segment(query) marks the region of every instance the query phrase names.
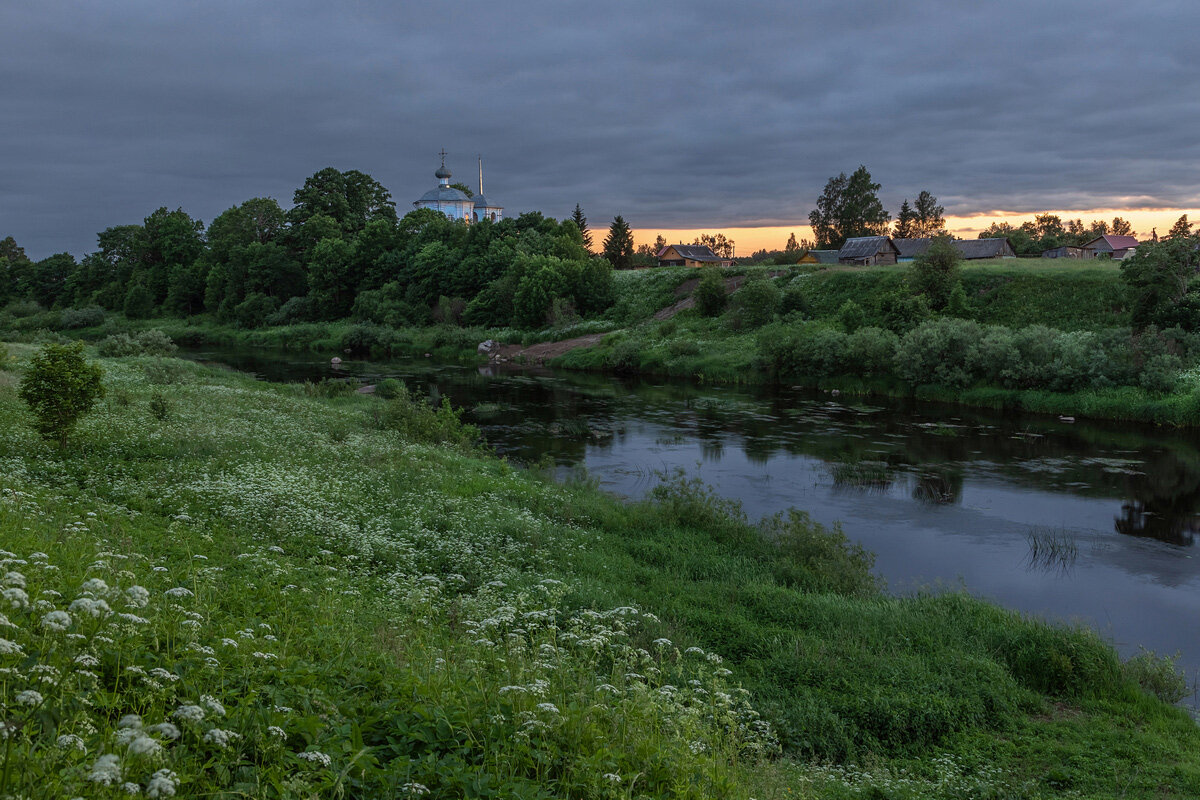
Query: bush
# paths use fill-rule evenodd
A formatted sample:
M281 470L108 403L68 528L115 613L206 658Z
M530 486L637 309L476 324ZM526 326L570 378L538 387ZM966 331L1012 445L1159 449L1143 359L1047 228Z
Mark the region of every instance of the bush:
M278 304L275 299L261 293L250 293L240 304L234 307L232 315L235 324L240 328L255 328L262 327L270 316L277 310Z
M265 324L272 326L287 325L313 321L316 317L316 311L310 298L306 296L298 296L290 298L275 311L266 317Z
M123 357L140 354L140 348L136 340L130 335L126 333L119 333L108 336L97 344L97 353L103 357Z
M178 348L168 335L157 329L150 329L131 335L123 332L108 336L97 345L98 354L104 357L122 357L138 355L163 356L171 356Z
M967 298L966 292L960 279L954 286L950 294L945 310L946 315L961 318L969 318L971 314L970 304Z
M871 376L882 376L891 374L894 366L895 356L900 338L892 331L874 327L865 327L855 331L846 339L845 356L845 371Z
M846 300L839 309L837 314L838 322L845 333L852 334L865 324L865 313L859 305L851 300Z
M382 427L399 432L406 440L424 444L448 445L465 450L471 450L480 439L480 432L473 426L463 424L460 419L461 411L452 408L447 398L443 398L440 406L435 407L422 399L412 397L405 385L401 382L393 398L388 401L379 419Z
M149 329L140 332L135 336L137 345L140 349L141 354L145 355L162 357L174 354L178 348L169 336L160 329Z
M1174 657L1158 656L1155 652L1142 648L1141 652L1122 664L1122 672L1147 692L1170 704L1175 704L1188 695L1188 687L1186 677L1176 668L1176 662L1180 656L1177 652Z
M926 322L903 336L897 349L895 360L896 373L902 378L916 385L935 384L963 389L975 381L973 350L982 333L980 326L972 321L949 318L943 318Z
M40 313L44 310L36 301L30 300L22 300L9 303L4 308L2 313L13 318L22 318L32 316Z
M732 296L732 305L743 326L750 328L757 328L771 321L777 313L781 305L782 295L778 287L771 281L763 277L757 276L748 279Z
M727 301L724 281L721 270L715 267L702 268L698 284L693 292L693 297L698 311L702 316L711 317L718 316L725 308Z
M65 329L71 329L97 326L103 324L106 313L103 308L95 305L80 309L66 309L61 312L60 319L60 326Z
M394 378L386 378L376 384L375 395L383 399L389 400L398 396L405 387L404 383Z
M953 289L961 280L961 256L948 237L936 237L927 251L915 259L910 270L910 279L914 291L926 297L930 309L941 310L947 306Z
M190 372L187 362L174 359L165 359L160 358L143 365L143 373L149 383L159 385L166 385L183 383L188 379Z
M788 287L783 294L780 306L780 315L798 314L803 317L809 315L810 311L809 305L805 294L798 287Z
M341 350L353 353L369 354L373 352L386 355L390 354L395 342L395 335L392 329L381 325L365 323L352 326L343 333L339 342Z
M152 416L159 421L166 421L171 415L171 409L170 404L166 397L160 392L154 392L151 396L149 403L149 409Z
M124 299L122 308L124 315L130 319L140 319L150 317L154 308L154 298L150 291L142 283L133 283L129 288Z
M20 385L19 394L35 417L34 428L45 439L64 445L80 417L86 414L104 394L101 367L85 360L83 342L75 342L67 345L50 344L34 355Z

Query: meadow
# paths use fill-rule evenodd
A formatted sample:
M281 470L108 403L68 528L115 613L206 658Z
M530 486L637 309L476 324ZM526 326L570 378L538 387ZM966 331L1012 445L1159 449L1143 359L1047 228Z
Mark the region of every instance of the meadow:
M1022 618L961 593L891 598L870 574L871 556L798 512L756 523L694 481L667 474L648 502L623 504L582 479L565 485L491 455L455 417L401 391L391 401L310 385L272 385L167 357L102 358L107 396L62 450L37 439L15 389L33 347L14 343L0 373L0 570L4 586L0 634L1 795L16 797L673 797L948 798L1194 796L1200 793L1200 736L1190 716L1169 704L1180 687L1169 661L1149 655L1123 663L1095 633Z

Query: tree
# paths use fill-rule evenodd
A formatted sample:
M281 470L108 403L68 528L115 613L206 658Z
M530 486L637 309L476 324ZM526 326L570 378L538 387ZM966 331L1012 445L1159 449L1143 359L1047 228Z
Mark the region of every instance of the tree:
M586 218L578 202L572 214L572 219L581 233L585 247L590 251L592 246L592 239Z
M318 214L331 218L339 225L344 239L363 229L368 222L378 219L397 221L395 204L387 190L370 176L355 169L343 173L330 166L307 178L303 187L294 191L293 207L286 216L293 225L302 224Z
M1190 229L1192 225L1188 222L1188 218L1185 213L1176 221L1164 239L1181 239L1189 237L1191 233Z
M622 216L617 215L610 226L609 233L603 244L603 257L610 262L615 269L626 269L631 267L634 251L632 231Z
M727 300L724 279L720 270L715 267L707 267L702 269L699 281L693 295L697 309L701 315L709 317L716 317L724 310Z
M469 198L474 198L474 193L465 183L459 182L455 182L448 185L452 188L457 189L465 194Z
M1111 226L1111 232L1113 235L1126 236L1137 236L1129 222L1119 217L1113 219Z
M913 228L913 237L933 237L945 230L944 208L937 204L937 198L926 190L922 190L919 194L915 202L914 212L916 217Z
M893 234L894 237L904 239L914 237L914 231L917 220L917 216L910 206L907 197L902 203L897 219Z
M20 384L19 394L35 417L33 428L44 438L63 447L77 422L104 395L103 372L97 364L85 362L83 342L77 341L67 345L50 344L34 355Z
M917 293L925 296L930 308L934 310L940 310L946 307L954 287L960 283L960 267L961 255L947 235L935 238L926 252L914 259L911 271L913 286Z
M720 233L714 235L705 233L701 235L694 240L693 244L703 246L707 246L719 257L728 259L733 257L735 246L734 240L728 239Z
M1135 254L1121 262L1122 279L1135 291L1131 318L1134 328L1140 330L1152 324L1167 327L1184 321L1183 328L1191 330L1200 329L1199 320L1179 320L1175 310L1180 307L1188 308L1200 299L1197 292L1189 292L1190 285L1200 266L1200 253L1196 250L1200 237L1190 236L1168 237L1157 243L1145 243L1139 246Z
M847 238L872 235L887 235L890 216L884 209L877 195L880 185L872 182L871 177L865 166L860 166L848 179L844 172L829 180L817 202L817 208L810 212L809 220L821 248L840 249Z
M794 232L791 232L784 248L785 252L789 253L793 253L800 249L799 245L795 236Z

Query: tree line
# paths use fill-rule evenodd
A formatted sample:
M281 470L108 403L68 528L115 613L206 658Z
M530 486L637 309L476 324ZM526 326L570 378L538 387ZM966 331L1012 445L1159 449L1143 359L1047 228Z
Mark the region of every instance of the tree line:
M612 267L633 255L632 234L619 216L604 246L606 260L590 253L591 236L581 209L562 223L534 211L503 221L455 222L433 209L418 209L399 218L388 190L366 173L325 168L306 179L287 211L273 198L252 198L219 214L207 227L181 209L158 208L139 224L110 227L98 234L98 248L77 261L69 252L34 262L10 236L0 242L0 304L33 301L45 309L96 307L135 318L205 314L246 327L348 318L396 326L429 324L438 321L495 326L538 327L553 319L602 311L614 301Z

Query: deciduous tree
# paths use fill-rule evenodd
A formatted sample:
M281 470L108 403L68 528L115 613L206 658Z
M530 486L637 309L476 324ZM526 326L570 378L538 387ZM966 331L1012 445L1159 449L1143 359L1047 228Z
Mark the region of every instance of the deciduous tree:
M829 180L813 211L809 215L810 223L821 248L839 249L847 238L875 235L886 235L889 227L890 216L884 209L877 195L880 185L873 182L865 166L860 166L849 178L843 173Z
M915 219L913 229L915 237L929 237L936 236L945 229L944 208L937 204L937 199L928 190L923 190L918 194L914 207Z
M84 359L84 343L77 341L67 345L49 344L33 356L19 386L19 394L34 416L34 428L44 438L63 446L80 418L104 395L101 367Z

